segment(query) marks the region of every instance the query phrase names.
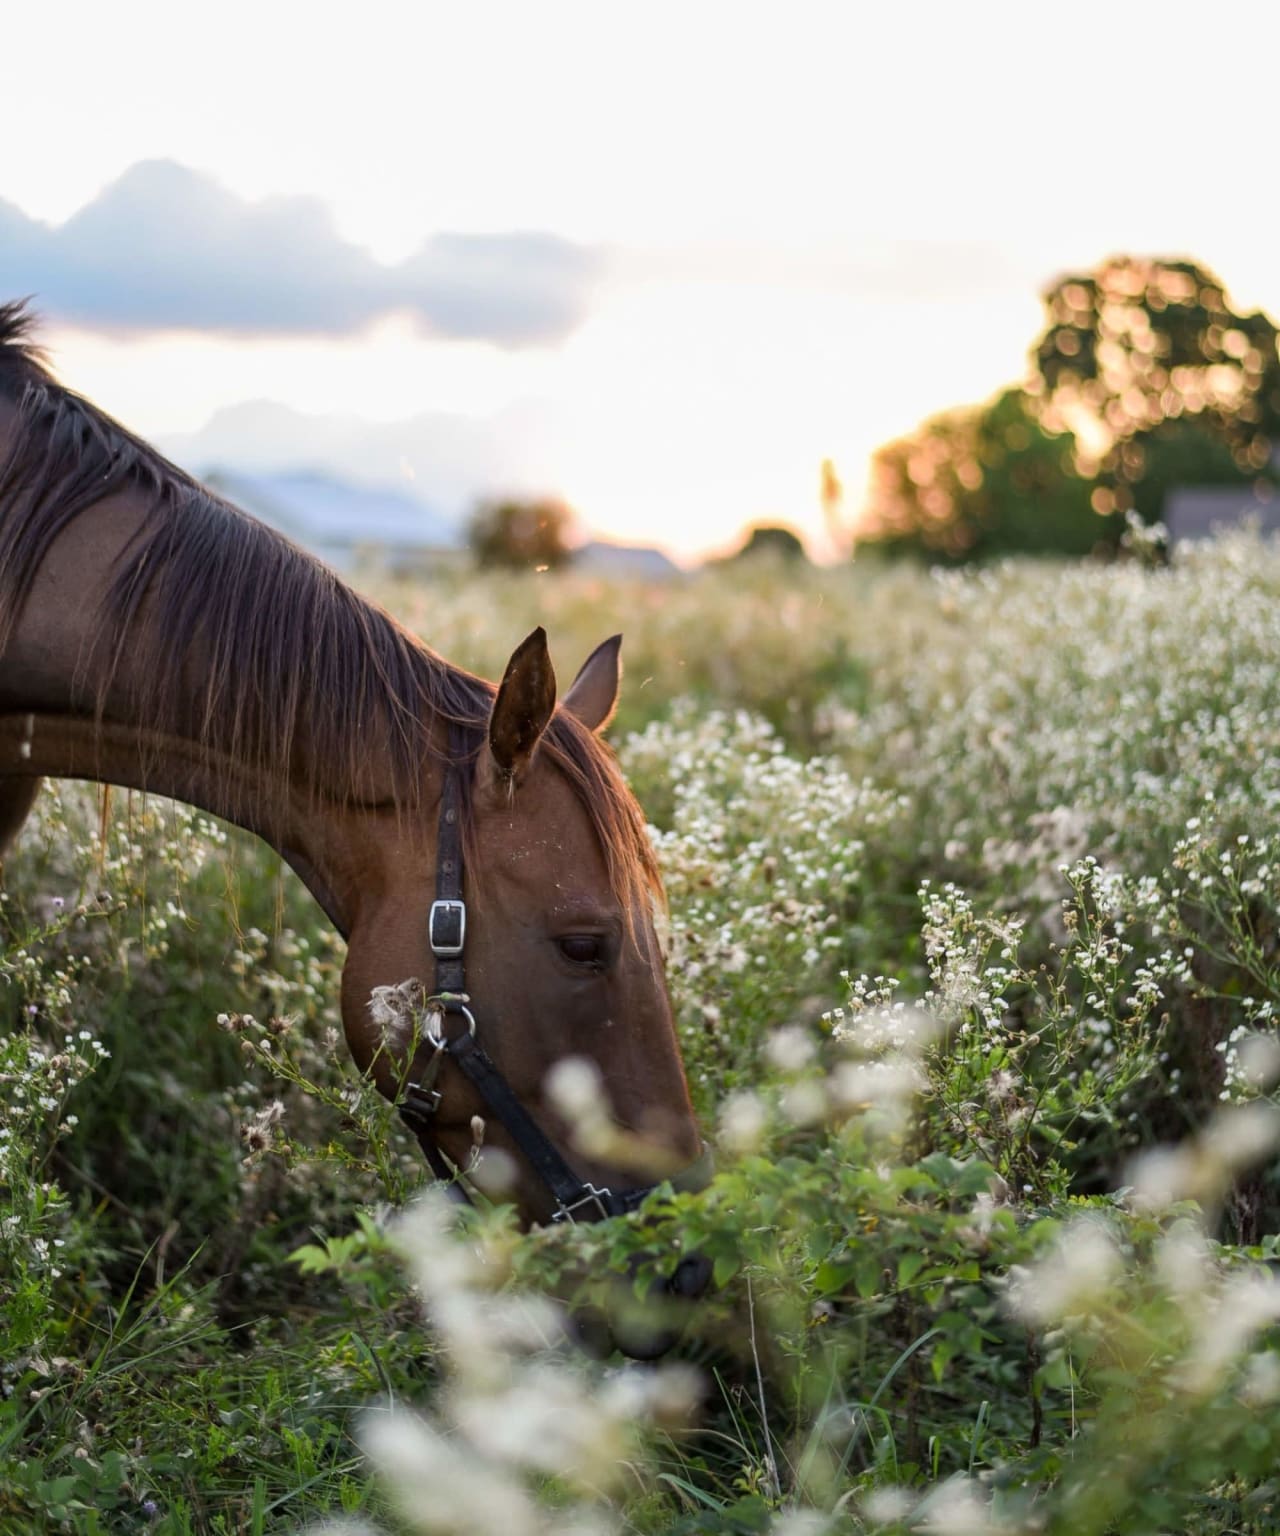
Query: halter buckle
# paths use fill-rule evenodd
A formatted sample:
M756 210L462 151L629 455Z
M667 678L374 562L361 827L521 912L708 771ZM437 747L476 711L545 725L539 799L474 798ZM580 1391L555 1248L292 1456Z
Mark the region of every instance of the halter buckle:
M429 914L428 933L430 948L436 958L456 958L463 953L466 929L466 906L462 900L442 899L433 901Z
M568 1222L576 1225L576 1213L584 1207L594 1205L597 1214L589 1219L606 1219L613 1213L605 1202L613 1199L611 1192L607 1187L597 1190L589 1181L581 1186L583 1192L579 1198L567 1204L562 1201L551 1219L553 1223Z
M438 1110L442 1097L441 1093L423 1083L409 1084L398 1107L401 1119L414 1131L425 1130Z

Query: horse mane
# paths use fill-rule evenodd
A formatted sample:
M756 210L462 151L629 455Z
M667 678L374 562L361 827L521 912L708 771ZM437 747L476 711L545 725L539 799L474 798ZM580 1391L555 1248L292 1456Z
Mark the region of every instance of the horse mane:
M116 563L99 609L97 649L89 661L99 719L126 646L142 685L134 707L161 730L182 730L208 752L210 765L229 762L338 806L370 805L389 774L396 810L409 813L422 805L427 758L442 754L443 724L459 726L473 756L483 748L495 686L443 660L378 606L357 594L316 558L196 481L87 400L56 383L32 338L35 320L25 301L0 304L0 395L17 406L17 425L0 467L0 655L10 640L41 563L66 527L105 498L128 491L143 497L144 520ZM616 893L629 909L640 892L660 890L655 857L639 807L626 787L610 750L570 712L558 709L540 747L567 777L594 825ZM197 661L202 680L193 701L190 680Z

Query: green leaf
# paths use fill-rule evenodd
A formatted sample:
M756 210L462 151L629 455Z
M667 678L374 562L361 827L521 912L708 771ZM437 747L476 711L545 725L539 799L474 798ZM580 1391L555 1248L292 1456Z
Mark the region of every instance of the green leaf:
M899 1290L907 1287L924 1266L925 1262L925 1257L923 1253L918 1251L909 1251L900 1257L897 1268L897 1283Z
M724 1287L738 1272L741 1266L740 1256L734 1252L726 1250L717 1254L713 1261L713 1283L717 1288Z
M881 1287L883 1267L879 1255L874 1252L869 1252L855 1259L854 1278L857 1291L862 1298L869 1298L877 1294Z
M813 1285L816 1292L822 1297L838 1294L844 1290L854 1275L856 1266L852 1259L839 1260L829 1259L819 1265L814 1277Z
M324 1273L332 1267L330 1254L326 1249L314 1244L307 1244L299 1247L289 1254L289 1262L296 1264L303 1273Z

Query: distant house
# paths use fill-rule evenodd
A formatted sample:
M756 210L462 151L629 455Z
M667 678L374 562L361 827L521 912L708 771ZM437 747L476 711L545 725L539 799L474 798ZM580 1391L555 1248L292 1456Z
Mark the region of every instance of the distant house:
M681 575L680 568L664 553L655 547L626 545L597 540L588 542L574 551L572 561L573 569L606 578L651 581L673 580Z
M338 568L349 570L368 554L393 571L415 572L430 564L434 555L459 551L463 539L456 525L406 491L352 483L323 472L299 471L257 473L215 468L202 477L210 488Z
M1161 517L1172 541L1202 539L1221 529L1238 525L1247 518L1256 522L1263 533L1280 532L1280 491L1264 482L1256 485L1178 487L1165 494Z

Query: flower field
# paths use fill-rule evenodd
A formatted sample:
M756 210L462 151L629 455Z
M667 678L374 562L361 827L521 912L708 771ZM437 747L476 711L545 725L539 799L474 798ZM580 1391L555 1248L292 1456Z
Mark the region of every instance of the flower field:
M1280 550L1241 533L1155 560L1141 547L1113 565L1012 563L958 574L862 563L835 572L744 564L659 588L625 588L567 574L366 585L445 656L492 677L533 624L545 624L563 680L611 630L624 630L627 674L612 741L652 824L669 894L668 973L694 1098L720 1169L708 1191L656 1198L640 1217L519 1236L501 1208L458 1216L426 1188L417 1148L347 1063L336 1002L342 943L274 854L184 806L50 785L5 866L0 901L0 1533L526 1533L1191 1532L1268 1531L1280 1523L1280 1177L1280 1040ZM715 1286L680 1322L684 1339L656 1365L626 1364L573 1343L600 1310L638 1326L650 1280L694 1248L713 1263Z

